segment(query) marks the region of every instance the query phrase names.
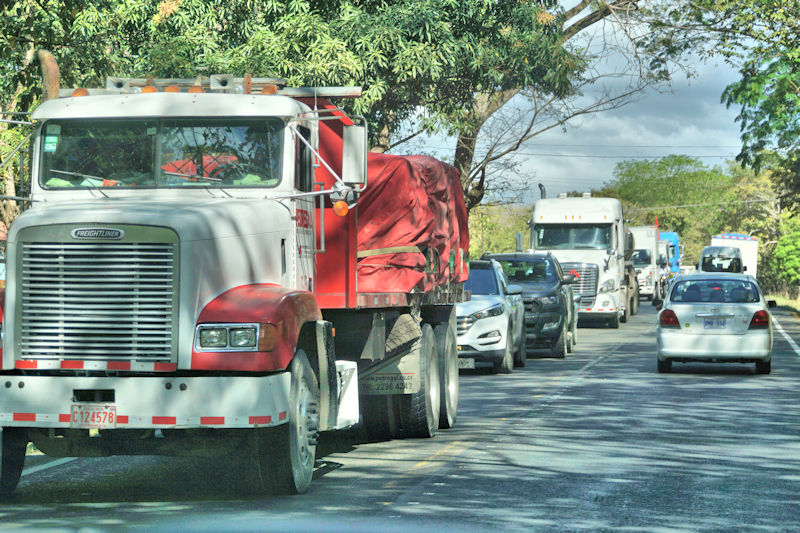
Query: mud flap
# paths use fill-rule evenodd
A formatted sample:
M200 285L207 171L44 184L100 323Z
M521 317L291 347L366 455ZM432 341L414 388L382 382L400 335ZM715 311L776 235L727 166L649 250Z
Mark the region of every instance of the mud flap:
M359 392L363 395L380 395L411 394L419 391L422 383L419 373L420 364L419 355L419 350L411 350L411 351L386 359L366 369L361 371L359 378Z

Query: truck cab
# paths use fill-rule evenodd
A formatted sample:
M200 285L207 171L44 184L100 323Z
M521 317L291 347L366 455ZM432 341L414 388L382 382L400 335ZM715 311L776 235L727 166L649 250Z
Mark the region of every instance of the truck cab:
M592 198L588 192L581 197L545 199L537 200L533 207L531 223L531 248L537 251L550 251L559 261L564 272L578 278L572 287L578 301L578 316L583 319L595 319L605 321L613 327L619 327L620 320L624 322L635 309L634 295L638 301L638 286L633 286L629 270L632 240L627 235L620 201L613 198Z

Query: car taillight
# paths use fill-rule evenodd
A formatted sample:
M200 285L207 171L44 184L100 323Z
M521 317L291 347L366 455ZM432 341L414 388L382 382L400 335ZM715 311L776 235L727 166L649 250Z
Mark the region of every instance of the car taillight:
M762 309L755 312L751 320L749 325L749 329L761 329L768 328L769 324L769 315L767 311Z
M678 319L675 313L670 309L664 309L659 316L660 324L662 327L673 328L680 328L680 324Z

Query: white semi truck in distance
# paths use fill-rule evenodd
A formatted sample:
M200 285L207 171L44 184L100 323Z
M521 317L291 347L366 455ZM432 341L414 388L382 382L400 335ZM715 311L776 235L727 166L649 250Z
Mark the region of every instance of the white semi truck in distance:
M623 218L621 202L613 198L592 198L590 193L585 193L580 197L568 197L560 194L558 198L537 200L533 207L531 222L531 248L537 251L550 251L558 258L564 272L577 276L577 282L573 287L578 304L578 318L604 320L613 328L619 327L619 322L626 322L629 316L638 310L638 285L635 272L631 266L630 259L633 252L633 236L626 228Z
M758 239L754 237L742 234L734 233L713 235L711 241L711 246L729 246L739 248L742 256L742 264L744 268L744 273L756 277L758 261Z
M661 295L661 280L659 262L659 233L657 225L650 226L638 226L629 228L634 237L635 248L631 260L636 270L639 287L639 294L646 296L648 300Z

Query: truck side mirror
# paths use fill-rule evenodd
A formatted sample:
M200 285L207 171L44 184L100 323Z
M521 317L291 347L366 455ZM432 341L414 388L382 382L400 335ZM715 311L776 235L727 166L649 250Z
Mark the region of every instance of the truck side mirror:
M346 185L358 188L365 188L367 180L367 169L368 135L366 123L362 118L362 123L343 126L342 180Z
M522 294L523 291L521 286L517 284L509 284L507 288L507 294L509 295L513 295Z

